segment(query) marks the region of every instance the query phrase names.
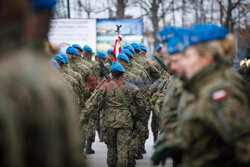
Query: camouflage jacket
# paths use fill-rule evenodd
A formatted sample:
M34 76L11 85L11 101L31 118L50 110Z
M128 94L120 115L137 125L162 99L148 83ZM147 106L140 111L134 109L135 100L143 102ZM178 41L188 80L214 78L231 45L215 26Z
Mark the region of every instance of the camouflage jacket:
M93 66L92 72L96 78L101 78L101 71L99 65L100 64L96 61L94 61L93 62L92 57L85 57L84 55L83 60L89 63Z
M176 128L178 117L178 106L180 99L181 96L183 92L182 85L181 81L177 78L175 77L171 77L171 79L168 85L166 95L165 95L161 110L160 111L162 127L162 132L164 133L168 133Z
M82 95L83 95L82 92L81 87L80 87L78 82L71 76L69 74L63 73L62 74L63 78L65 79L66 83L69 88L70 92L71 92L73 97L74 97L74 100L77 105L77 107L80 113L80 106L82 106L81 102L83 98Z
M155 65L149 60L147 58L143 57L138 54L135 53L134 55L135 59L136 62L144 67L148 74L149 74L150 78L155 79L159 79L161 76L160 72L156 69Z
M167 77L164 79L161 78L156 81L152 84L150 88L151 96L150 102L151 106L151 108L153 111L156 110L160 111L161 108L164 100L164 98L168 89L167 90L168 86L168 85L170 81L170 77Z
M87 102L85 107L82 111L82 115L81 119L86 122L93 111L94 112L96 107L100 106L103 108L101 115L103 115L103 125L101 125L105 127L118 128L133 128L133 121L131 113L121 97L120 97L119 93L115 90L113 82L116 82L118 86L116 89L120 89L124 94L127 100L131 105L136 106L136 113L134 113L134 119L138 119L142 116L146 104L144 96L140 92L136 86L126 81L124 77L119 78L121 79L115 80L105 81L97 87L101 87L95 90L94 92Z
M90 91L88 89L87 91L87 86L84 79L82 78L81 74L77 72L72 70L70 64L65 65L62 69L61 67L61 72L67 74L71 76L77 81L79 89L75 89L77 95L80 99L80 106L83 106L87 100L90 95Z
M249 109L247 103L247 98L245 92L245 85L241 78L232 68L216 65L211 65L211 66L203 70L189 81L185 83L184 88L192 95L187 95L183 109L179 115L179 125L176 131L176 136L174 140L167 138L169 149L174 148L182 151L179 152L170 152L171 157L181 157L181 166L242 166L238 164L250 163L250 124L249 120L250 118Z
M161 78L168 77L169 75L169 73L163 69L159 63L155 60L154 59L153 63L156 68L160 73L161 74ZM161 57L157 57L163 62L164 62L163 58Z

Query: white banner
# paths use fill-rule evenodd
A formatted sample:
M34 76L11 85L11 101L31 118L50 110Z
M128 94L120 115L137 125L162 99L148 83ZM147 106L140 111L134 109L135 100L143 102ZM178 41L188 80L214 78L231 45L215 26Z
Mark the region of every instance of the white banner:
M93 52L96 52L96 20L94 19L52 19L51 22L50 26L50 30L48 34L48 40L51 42L58 44L64 53L67 48L67 47L72 45L73 44L78 44L83 47L85 45L89 45L93 50Z

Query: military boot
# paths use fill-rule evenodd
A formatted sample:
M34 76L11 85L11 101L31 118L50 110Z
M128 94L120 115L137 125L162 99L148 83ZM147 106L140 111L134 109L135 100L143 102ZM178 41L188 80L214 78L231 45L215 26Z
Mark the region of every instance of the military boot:
M145 146L143 146L141 150L141 154L146 154Z
M138 159L143 159L143 155L140 153L135 153L135 157L133 158Z
M92 142L87 142L87 144L85 152L87 154L94 154L96 152L91 148L92 146Z

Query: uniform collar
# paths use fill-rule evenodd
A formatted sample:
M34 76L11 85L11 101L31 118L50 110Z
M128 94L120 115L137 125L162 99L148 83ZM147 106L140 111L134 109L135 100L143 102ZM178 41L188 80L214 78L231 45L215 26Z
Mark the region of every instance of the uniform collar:
M224 66L220 64L213 64L203 69L191 79L188 81L184 81L184 83L183 85L185 90L189 91L195 94L197 94L198 93L200 88L207 84L209 82L216 76L220 75L223 70Z

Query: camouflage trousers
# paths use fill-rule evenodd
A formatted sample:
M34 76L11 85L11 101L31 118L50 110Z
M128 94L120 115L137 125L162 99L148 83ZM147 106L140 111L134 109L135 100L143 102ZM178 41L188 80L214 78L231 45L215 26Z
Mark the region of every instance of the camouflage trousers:
M149 138L149 132L148 125L150 114L151 113L147 113L146 117L145 115L145 119L142 123L141 126L141 130L140 134L141 138L140 142L141 141L140 143L141 149L144 148L146 140Z
M97 128L97 120L92 119L90 120L89 121L87 125L86 133L86 137L87 143L91 143L95 141L95 131Z
M130 165L129 152L130 152L132 148L131 144L132 138L132 129L126 128L114 129L116 128L108 128L104 131L103 136L103 138L105 143L107 146L108 150L107 161L108 167L128 167L132 165Z
M99 130L99 125L100 121L99 117L100 119L99 111L95 111L91 116L88 122L86 132L86 137L87 143L91 143L95 141L95 131L98 130Z
M84 155L84 150L86 147L86 124L82 124L80 125L81 127L80 126L81 132L81 151Z
M154 140L156 140L160 131L160 118L158 113L157 115L157 113L153 111L152 113L152 117L151 128L154 138Z
M137 129L133 130L133 135L131 136L133 136L131 145L133 146L133 147L129 155L132 163L134 159L134 158L138 152L139 154L141 150L141 144L143 141L143 132L142 134L143 128L142 123L138 121L137 124L138 129L137 127Z

